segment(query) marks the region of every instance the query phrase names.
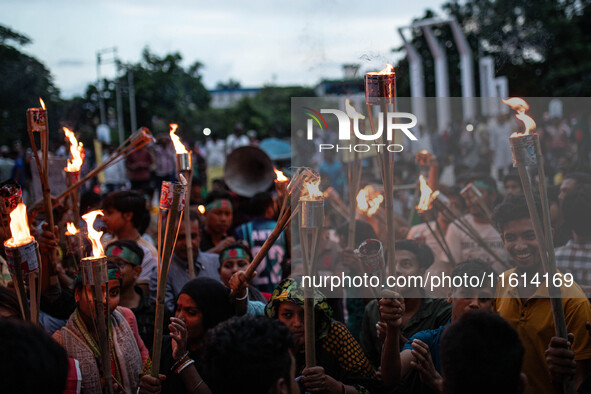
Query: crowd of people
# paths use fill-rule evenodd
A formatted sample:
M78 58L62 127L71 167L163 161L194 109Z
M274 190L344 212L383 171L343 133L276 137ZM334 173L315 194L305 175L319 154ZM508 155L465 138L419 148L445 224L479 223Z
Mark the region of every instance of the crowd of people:
M429 184L444 195L449 209L417 214L415 190L403 187L396 190L396 244L389 245L385 234L383 206L374 216L359 211L355 223L355 240L349 243L349 223L337 204L328 204L318 249L318 271L329 274L362 274L366 268L351 247L373 238L396 252L386 274L398 277L434 276L495 278L486 285L422 287L408 285L371 297L348 288L327 295L316 288L313 299L314 337L306 339L306 292L300 272L301 252L297 234L284 230L250 279L243 273L277 224L278 196L273 185L249 198L236 195L217 175L224 162L201 151L193 161L196 187L190 194L189 227L180 226L165 285L165 324L157 328L155 317L159 267L152 203L155 184L175 178L174 153L165 138L129 157L117 176L112 168L102 189L88 188L80 195L80 214L102 209L94 229L105 231L102 240L108 263L108 284L103 291L112 380L115 393L423 393L554 393L570 385L581 393L591 392L591 273L591 172L580 166L589 160L574 150L577 133L566 133L566 146L546 145L549 180L548 195L557 267L562 274L571 274L574 282L561 281L560 287L568 338L556 336L552 305L546 285L508 285L510 277L541 278L546 271L519 176L510 169L511 163L494 161L507 136L476 126L477 132L459 136L461 152L443 151L431 135L431 161L427 164L414 162L414 154L402 157L396 168L396 186L415 183L419 173L430 174ZM0 258L0 388L6 393L102 393L108 390L93 294L76 268L82 255L64 235L65 223L72 220L72 209L65 203L54 206L55 229L49 228L39 210L30 209L31 233L38 241L43 263L39 328L24 321L3 249ZM317 161L323 191L330 190L349 205L345 164L329 153ZM381 183L372 158L362 159L361 186ZM154 332L165 332L160 353L153 350ZM9 216L3 215L1 242L9 238ZM307 343L312 339L315 363L307 366ZM478 203L461 191L468 186L478 190ZM462 222L467 222L480 235L478 242L466 232ZM238 129L233 144L240 146L250 143ZM479 143L478 160L470 157L475 148L465 148L470 141ZM192 244L193 261L188 261L187 245ZM454 180L449 182L445 171L450 165ZM499 118L495 131L509 120ZM155 353L160 367L153 371ZM566 129L560 122L551 123L558 129Z

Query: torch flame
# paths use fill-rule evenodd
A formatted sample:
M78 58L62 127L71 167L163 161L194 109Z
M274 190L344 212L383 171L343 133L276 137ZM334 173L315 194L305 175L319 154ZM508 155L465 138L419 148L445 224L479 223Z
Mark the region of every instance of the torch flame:
M82 142L78 142L73 132L66 127L63 127L63 130L67 139L69 139L70 144L70 148L71 158L67 160L67 166L64 171L71 172L78 172L83 162L83 146Z
M170 136L174 146L177 155L178 154L188 153L188 152L185 147L180 141L180 139L175 133L178 127L178 124L170 124Z
M352 119L358 118L359 119L365 119L365 116L362 114L357 112L355 108L350 102L349 98L348 97L345 101L345 106L347 115Z
M43 110L46 110L46 107L43 100L42 100L40 96L39 99L41 106Z
M198 210L201 214L205 214L206 210L204 205L199 205L197 209L198 209Z
M5 244L10 247L18 247L29 243L33 241L34 239L30 234L27 217L26 207L24 203L19 203L17 206L10 214L11 221L10 222L10 229L12 234L12 238L8 239Z
M320 190L319 187L321 179L317 177L316 181L310 181L305 183L304 193L300 199L302 200L313 201L320 200L323 198L323 194Z
M387 64L385 68L378 73L378 75L385 75L393 73L394 68L391 64Z
M289 178L286 177L283 173L283 172L275 168L274 167L274 171L276 175L276 179L275 182L284 182L289 181Z
M70 236L75 235L79 233L79 230L78 230L73 222L68 222L66 225L66 230L65 235Z
M93 253L93 257L96 258L104 257L104 250L100 240L103 233L95 230L93 226L95 220L98 215L103 215L102 210L96 210L87 213L81 217L86 221L87 225L88 233L88 237L92 244Z
M502 100L503 102L517 112L516 117L524 123L525 129L523 133L514 132L510 137L511 138L518 137L528 135L536 128L536 124L534 120L529 116L524 113L529 109L529 105L523 99L516 97L508 99Z
M428 185L423 175L419 175L420 193L420 197L418 205L416 207L417 211L420 213L430 210L430 204L432 200L431 198L432 190Z
M384 199L382 194L376 192L373 186L369 185L359 191L356 198L357 202L357 207L360 211L365 212L368 217L373 216L378 210L380 206Z

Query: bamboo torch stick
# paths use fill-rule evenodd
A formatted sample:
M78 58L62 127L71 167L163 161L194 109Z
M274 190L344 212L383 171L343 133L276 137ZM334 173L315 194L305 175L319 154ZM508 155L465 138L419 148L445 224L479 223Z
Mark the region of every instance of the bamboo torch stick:
M388 65L385 69L379 72L366 73L365 78L365 88L366 102L370 124L373 133L376 134L372 112L372 106L377 105L381 110L380 116L383 117L382 126L386 125L389 104L395 106L395 74L392 66ZM391 275L394 265L394 254L395 235L394 212L393 183L394 159L393 154L387 151L387 147L389 146L388 133L382 133L382 139L383 149L377 152L378 161L380 166L382 179L384 187L384 192L386 216L386 223L388 239L387 256L387 273Z
M101 364L103 376L105 383L105 391L110 394L114 393L113 380L111 366L111 339L109 334L110 328L108 323L110 319L109 303L104 301L105 295L109 295L107 260L101 242L101 237L103 233L94 229L94 222L97 216L104 214L99 210L94 210L81 217L87 222L88 237L92 244L93 256L83 258L80 263L82 275L82 282L85 287L90 286L92 294L94 307L93 322L96 328L98 339L98 343L101 355ZM105 286L105 293L103 293L103 286ZM84 295L88 296L85 290Z
M509 139L510 143L514 167L517 167L520 177L529 212L534 228L534 232L539 246L544 270L553 277L557 273L549 213L548 199L546 194L545 175L543 168L543 157L538 133L529 134L536 126L534 120L524 113L529 109L529 105L521 98L512 98L502 101L518 112L516 117L524 123L526 130L522 133L513 133ZM552 310L556 336L567 339L567 329L562 299L561 289L552 282L548 288ZM539 189L542 203L542 212L538 212L533 192L533 182L527 171L527 166L536 166L538 171L538 177L540 181ZM564 381L563 389L565 393L575 393L571 378ZM544 226L539 219L542 214Z
M169 266L182 218L183 204L182 200L185 193L186 184L167 182L163 182L161 190L159 211L158 234L158 252L159 257L158 266L157 299L156 307L152 357L153 364L151 374L153 377L158 377L160 366L165 300L166 286ZM161 231L164 226L164 232Z
M315 267L318 248L318 246L324 223L324 200L322 192L319 189L320 178L315 182L306 184L308 192L300 198L300 236L304 275L311 276ZM310 287L305 287L304 290L305 350L305 355L306 367L309 368L316 365L314 312L314 289Z
M349 169L348 173L349 183L349 222L347 243L348 249L352 250L355 248L356 216L356 198L360 183L361 171L358 152L354 149L353 156L353 160L349 162ZM355 133L355 127L358 127L359 120L365 119L365 116L357 112L353 105L351 104L349 99L345 99L345 104L346 112L350 119L352 140L355 145L357 141L357 137Z
M53 232L54 224L52 206L48 176L48 138L49 140L47 111L42 99L40 97L41 108L31 108L27 109L27 128L34 155L37 166L43 193L44 205L45 207L46 221ZM34 135L35 132L39 132L42 156L40 159Z
M190 242L191 227L190 212L190 196L193 172L192 167L191 152L187 150L185 146L181 142L179 137L175 133L178 127L178 124L170 124L170 137L173 143L176 153L176 165L177 171L179 178L182 173L187 181L186 195L185 196L186 203L184 207L184 218L185 232L187 239L186 245L189 274L190 279L195 279L195 272L192 241Z

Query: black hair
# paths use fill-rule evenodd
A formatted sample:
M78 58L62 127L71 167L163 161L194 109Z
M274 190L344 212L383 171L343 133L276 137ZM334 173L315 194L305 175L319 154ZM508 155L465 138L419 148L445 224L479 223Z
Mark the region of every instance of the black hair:
M548 185L546 190L548 198L549 203L554 203L559 204L560 185Z
M141 233L143 233L140 229L145 229L149 224L149 213L146 207L146 201L144 196L134 191L118 191L110 194L103 200L102 209L114 209L123 213L131 212L133 214L132 221L135 228Z
M567 192L561 204L561 212L567 226L573 230L578 236L591 236L591 185L584 184Z
M235 242L231 244L222 249L219 253L219 262L221 267L223 254L226 250L235 249L241 249L245 251L248 256L249 260L249 262L252 261L253 257L250 249L245 243L241 242Z
M395 242L395 251L406 250L414 254L418 262L419 268L423 269L427 269L433 264L434 260L434 256L430 248L426 245L418 242L414 240L400 240Z
M205 201L205 205L209 204L214 201L226 199L234 202L230 193L224 190L213 190L206 196Z
M203 363L203 376L213 393L228 394L240 393L251 394L268 393L279 379L283 378L288 386L291 380L291 369L293 360L289 350L293 345L293 338L288 328L277 320L261 316L249 316L245 317L235 317L220 324L208 333L204 348Z
M473 394L478 387L478 392L484 394L502 393L515 394L519 392L520 384L520 374L525 350L515 329L499 315L489 311L476 310L466 312L443 332L441 339L441 360L442 376L444 380L445 392L452 394Z
M479 181L484 183L489 187L496 193L498 191L496 181L489 175L485 173L473 173L468 176L469 181L472 182Z
M496 207L492 215L492 220L498 231L502 234L506 225L510 222L526 218L530 218L528 207L525 196L523 195L512 195L506 197L503 202ZM536 209L539 214L542 213L540 200L538 196L534 194L534 200L536 205Z
M83 215L89 212L98 208L101 204L101 196L93 191L87 191L82 193L80 197L80 215Z
M60 394L64 391L68 370L68 361L66 351L43 330L26 322L9 319L0 319L0 374L0 379L3 393L39 393Z
M510 172L504 176L503 179L503 184L505 184L509 181L514 181L518 183L521 187L521 181L519 176L518 173L512 172Z
M143 249L139 246L137 242L133 240L126 240L118 239L114 241L110 243L109 243L105 249L105 251L111 247L112 246L118 246L125 247L129 249L134 253L140 257L140 261L143 261L144 257L144 253Z
M371 225L365 221L356 218L355 223L355 241L354 243L355 247L359 246L363 242L368 239L378 239L377 235L375 231ZM348 241L348 230L350 224L346 223L337 229L337 234L344 237L346 244Z
M254 195L249 202L249 206L250 212L253 217L259 217L264 216L267 209L274 204L273 198L270 192L261 192Z
M495 275L491 265L483 260L476 258L470 258L460 263L451 272L452 283L454 283L453 279L458 277L465 278L478 277L480 281L482 277L486 278L479 284L481 288L485 287L491 283L493 290L496 286L496 280L491 281L487 279ZM467 285L471 286L470 280Z

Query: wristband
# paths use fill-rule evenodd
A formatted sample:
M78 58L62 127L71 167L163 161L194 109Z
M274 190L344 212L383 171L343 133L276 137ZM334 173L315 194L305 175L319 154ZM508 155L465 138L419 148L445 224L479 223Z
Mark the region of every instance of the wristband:
M189 359L189 360L182 364L175 372L176 374L180 374L186 367L194 363L195 361L193 359Z
M246 299L248 297L249 291L248 286L246 289L246 292L244 296L239 298L236 298L237 301L241 301Z

